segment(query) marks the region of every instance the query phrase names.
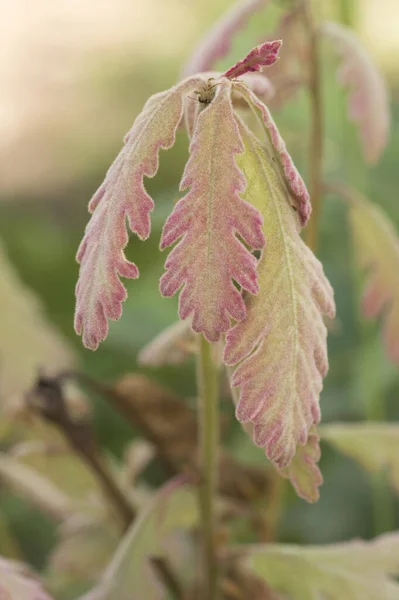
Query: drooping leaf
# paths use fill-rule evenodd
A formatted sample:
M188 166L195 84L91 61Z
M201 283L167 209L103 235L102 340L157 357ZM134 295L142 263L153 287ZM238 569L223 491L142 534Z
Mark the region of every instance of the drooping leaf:
M267 107L262 101L257 98L255 94L240 82L234 82L234 89L242 95L258 116L264 130L265 135L271 142L276 152L274 159L281 163L285 179L292 195L293 202L298 212L300 223L303 226L307 224L311 211L311 206L308 192L306 186L293 161Z
M365 423L336 423L329 425L325 425L320 428L322 439L335 446L338 450L354 459L365 469L371 473L386 471L389 479L395 489L399 494L399 425L395 423L363 422Z
M233 38L235 34L244 28L249 18L256 12L268 4L270 0L239 0L217 21L211 29L199 43L195 49L191 57L184 66L183 73L184 77L211 70L218 59L222 58L228 54L231 48Z
M76 292L75 328L78 334L83 334L83 342L86 347L95 350L108 333L108 319L119 319L122 312L122 304L127 294L119 276L136 279L139 274L137 266L126 259L123 251L128 241L126 219L130 228L142 241L150 236L150 213L155 205L143 186L144 176L153 177L158 169L158 155L160 149L168 149L174 144L176 130L183 113L183 96L203 81L197 78L191 78L166 91L156 94L149 99L126 137L124 146L107 173L106 178L89 203L89 211L93 214L86 228L85 234L77 254L77 259L81 266Z
M320 263L300 238L298 214L292 209L292 198L284 181L283 173L277 166L273 144L263 147L243 123L239 122L240 129L247 151L237 159L249 183L244 197L259 209L264 219L264 229L267 245L258 265L260 293L246 299L247 317L227 332L224 359L227 365L237 365L232 378L232 385L240 387L240 397L236 410L237 418L243 422L252 422L254 442L265 449L267 457L281 468L287 466L296 454L298 444L306 444L311 426L320 420L319 399L323 379L328 369L326 341L327 332L321 314L334 315L335 308L332 288L325 277Z
M233 79L238 78L247 73L261 71L263 67L272 66L278 59L278 55L282 44L282 40L274 40L276 41L266 42L257 46L250 51L245 58L239 61L224 73L224 76Z
M395 364L399 364L399 239L392 223L380 207L370 202L358 192L345 188L340 188L339 192L347 198L350 204L349 209L350 222L354 239L355 257L359 266L368 272L368 280L362 302L362 310L364 315L369 318L373 318L379 315L383 315L384 324L383 333L384 342L387 354Z
M50 373L73 366L75 359L72 351L67 342L51 323L45 317L43 308L38 300L19 278L12 266L3 247L0 242L0 328L1 332L0 341L0 404L5 400L9 402L18 400L32 385L40 369Z
M171 325L164 330L153 340L142 349L138 356L138 363L144 366L157 367L168 365L178 365L183 363L191 353L195 351L196 346L193 332L191 326L191 322L189 319L184 321L179 321Z
M173 531L183 528L187 529L193 526L198 518L197 500L194 490L189 486L175 480L160 489L149 504L127 532L97 587L81 599L83 600L135 600L159 598L157 587L149 561L151 557L165 556L164 540Z
M296 600L317 600L322 597L331 600L393 600L399 598L399 585L393 578L399 571L399 536L397 532L381 536L370 542L354 541L323 546L303 546L271 544L249 547L247 556L243 561L246 567L260 577L265 579L272 588L285 593Z
M319 498L319 487L323 482L323 478L317 464L320 458L319 434L314 426L309 433L307 443L303 446L298 446L294 457L289 465L278 470L284 477L290 480L298 495L309 502L315 503Z
M23 564L0 557L0 598L6 600L51 600L51 598L42 585L38 578Z
M225 80L220 80L214 100L199 115L190 147L190 157L185 169L180 187L181 191L191 189L176 205L164 226L161 242L161 250L179 240L166 261L166 273L162 276L160 284L161 293L165 296L172 296L183 286L179 300L179 314L182 320L192 315L192 327L198 334L202 332L209 341L218 341L221 333L226 332L230 325L230 317L238 321L244 318L246 311L243 299L233 280L246 290L254 294L258 291L256 267L257 260L242 242L254 249L261 249L265 242L262 230L262 220L259 211L239 197L245 189L245 180L235 161L235 157L243 150L242 141L235 121L230 97L231 84Z
M373 163L377 162L388 140L390 121L390 114L386 87L381 75L369 54L355 34L348 28L339 23L327 22L321 25L321 33L332 42L334 50L341 56L342 61L338 76L339 82L349 88L348 107L349 117L358 125L362 143L363 154L368 163Z

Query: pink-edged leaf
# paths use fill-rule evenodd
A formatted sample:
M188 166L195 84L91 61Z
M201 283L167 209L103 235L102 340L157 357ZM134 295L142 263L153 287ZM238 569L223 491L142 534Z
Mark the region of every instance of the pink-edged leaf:
M305 500L312 503L316 502L319 498L319 488L323 482L323 478L317 464L320 458L320 447L319 443L320 437L315 426L309 433L307 443L303 446L298 446L296 453L290 464L286 467L279 469L280 474L284 477L290 480L298 495Z
M231 79L236 79L247 73L256 72L261 71L263 67L272 66L278 59L278 55L282 44L282 40L274 40L276 41L266 42L257 46L250 51L245 58L239 61L224 73L224 76Z
M149 99L125 139L125 145L106 174L106 178L89 203L89 211L93 214L86 228L85 234L77 254L77 259L81 266L76 292L75 328L78 334L83 334L83 342L86 347L95 350L108 333L108 319L118 320L122 313L122 304L127 295L126 289L120 280L120 276L135 279L139 274L137 266L126 259L123 251L128 241L127 220L130 228L142 241L150 236L150 213L155 205L143 186L143 176L152 177L157 173L159 149L169 149L175 141L175 132L183 113L183 95L203 81L192 77L167 91L156 94Z
M224 360L227 365L237 365L232 378L232 385L240 388L240 399L236 409L237 420L253 423L254 443L264 448L268 458L281 468L287 466L296 454L298 444L306 445L310 428L320 420L319 396L328 367L326 341L327 331L322 318L322 313L334 317L335 311L332 288L324 275L322 266L299 236L298 213L292 209L292 200L277 163L272 161L273 145L263 147L241 121L237 121L247 151L236 159L249 184L243 197L259 209L264 221L263 229L267 244L258 265L259 289L258 295L246 298L247 316L227 333Z
M230 317L240 322L247 313L241 293L234 285L233 280L246 290L256 295L258 289L256 268L257 260L241 241L254 249L261 249L265 242L262 230L262 218L255 208L240 198L240 194L245 190L246 182L234 159L243 149L243 144L235 121L230 97L231 91L231 82L221 80L217 88L217 95L208 107L199 115L190 147L190 157L185 169L180 187L182 191L190 188L189 192L176 204L163 229L161 244L162 249L180 240L166 260L166 273L161 277L160 289L163 296L172 296L184 285L179 300L179 313L182 320L193 314L192 326L195 332L202 332L209 341L215 341L230 327Z
M384 319L383 337L387 354L394 363L399 365L399 238L392 223L380 207L370 202L359 193L348 188L339 188L339 193L347 198L350 204L349 213L351 227L354 239L355 256L360 268L367 270L368 274L368 280L362 302L362 310L364 315L369 318L374 318L382 314Z
M20 563L0 557L0 600L52 600L50 596L45 590L38 578L24 565Z
M372 164L377 162L387 143L390 123L390 113L386 87L381 74L368 53L354 33L343 25L332 22L323 23L321 28L322 34L331 40L336 51L342 58L342 62L338 75L339 82L349 88L348 107L349 117L358 125L362 142L363 153L367 162Z
M234 35L239 31L244 28L248 20L256 11L260 10L270 2L270 0L239 0L218 20L207 34L199 43L195 49L191 57L187 62L183 70L183 76L187 76L208 71L213 68L217 60L224 57L230 52Z
M311 206L308 192L306 186L293 161L287 150L286 146L268 109L264 103L246 86L239 82L234 82L234 89L241 94L244 99L257 111L263 124L266 136L271 142L279 160L282 166L284 175L293 197L293 201L298 212L300 223L303 226L307 224L311 211Z

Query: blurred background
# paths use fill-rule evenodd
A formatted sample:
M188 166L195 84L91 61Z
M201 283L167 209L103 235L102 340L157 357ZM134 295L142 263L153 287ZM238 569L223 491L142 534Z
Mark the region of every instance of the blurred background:
M38 368L51 366L55 369L74 364L81 370L98 378L111 379L135 369L137 351L176 318L177 299L162 299L157 288L165 257L158 250L161 227L172 207L187 154L187 138L181 131L174 149L162 154L160 173L147 184L156 201L151 239L144 243L132 238L128 251L140 268L140 280L126 283L129 293L121 321L111 324L109 337L95 354L84 349L73 329L74 288L78 272L75 254L88 219L87 204L121 146L123 138L148 96L173 85L194 45L231 3L227 0L51 0L2 0L0 71L0 319L0 403L17 397L32 383ZM329 335L330 370L321 399L323 421L357 421L366 418L399 420L399 373L385 358L377 323L365 323L359 315L360 277L353 263L344 202L329 197L324 203L319 255L335 289L338 315ZM346 120L345 95L335 83L336 59L325 50L326 177L348 182L384 208L398 227L399 83L398 5L396 0L323 0L316 8L327 18L333 18L354 28L383 73L390 91L392 114L391 140L379 163L373 169L364 165L355 127ZM399 526L398 506L389 489L380 482L377 501L370 480L358 466L324 446L321 467L325 481L318 504L310 506L289 492L278 538L298 542L330 542L356 536L368 537ZM17 555L41 570L57 539L52 521L0 482L0 553L12 555L1 522L18 548ZM306 173L306 158L302 150L308 122L306 94L274 115L299 168ZM103 402L95 398L93 405L95 428L102 445L111 456L120 458L131 435L128 425ZM248 28L236 37L231 55L235 61L257 43L261 34L271 33L275 22L276 5L251 18ZM195 395L194 365L191 361L183 367L143 371L190 399ZM229 421L224 442L237 456L261 464L264 459L234 422L229 401L223 407ZM10 444L10 436L0 437L0 450Z

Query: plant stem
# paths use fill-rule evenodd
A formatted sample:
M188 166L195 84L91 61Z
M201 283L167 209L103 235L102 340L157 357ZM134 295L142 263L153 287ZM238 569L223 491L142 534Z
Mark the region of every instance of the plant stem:
M203 559L204 579L206 591L204 597L208 600L215 600L218 595L218 565L216 547L216 517L215 502L217 487L219 431L218 406L218 375L217 368L212 355L212 345L200 334L197 373L199 404L200 432L199 439L199 459L201 478L199 489L199 500L201 516L201 527L203 551Z
M324 134L320 60L319 55L319 35L313 17L311 10L311 2L306 1L303 8L303 12L309 36L310 62L309 84L309 89L311 109L311 128L309 154L309 186L312 205L312 214L307 228L305 234L305 241L312 251L316 251L317 247L322 200L323 188L322 173L323 175L323 138Z

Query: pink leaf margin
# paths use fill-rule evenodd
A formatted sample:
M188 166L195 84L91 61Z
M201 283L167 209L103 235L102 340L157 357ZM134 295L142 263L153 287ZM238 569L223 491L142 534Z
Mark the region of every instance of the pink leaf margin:
M333 22L326 22L321 27L321 33L332 41L335 50L342 58L342 63L338 73L338 81L344 86L349 87L348 108L349 118L358 124L365 160L370 164L375 164L379 159L388 141L390 124L390 114L387 90L382 76L368 53L354 33L343 25Z
M126 289L120 280L120 276L133 279L139 277L139 270L135 264L127 260L123 251L128 242L127 220L130 228L142 241L150 236L150 213L155 205L143 186L144 176L152 177L157 173L159 149L169 149L175 142L176 130L183 114L184 96L204 81L192 76L169 90L156 94L149 99L126 137L124 146L107 173L104 181L89 203L89 210L92 214L77 254L80 270L76 291L75 330L83 339L84 347L95 350L108 334L108 319L118 320L122 313L122 304L128 295Z
M263 67L273 66L278 59L279 52L282 45L282 40L274 40L265 42L257 46L250 51L244 59L240 60L223 74L223 76L232 79L238 78L247 73L252 73L261 71Z
M234 35L245 27L250 17L255 13L269 4L270 0L240 0L229 9L215 24L204 38L199 43L190 58L185 65L182 73L184 77L209 70L213 67L217 60L222 58L230 52Z
M260 112L263 123L271 139L273 145L279 157L288 186L292 194L298 213L301 226L305 226L309 219L312 209L309 194L305 184L290 155L267 106L246 86L238 81L233 83L235 89L240 92L242 96L250 106L252 106Z

